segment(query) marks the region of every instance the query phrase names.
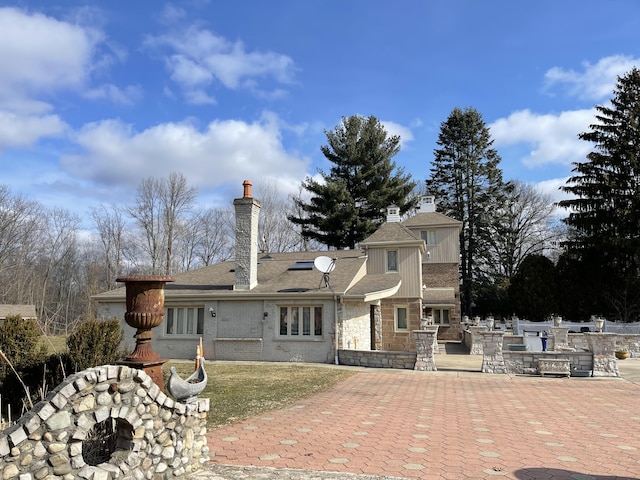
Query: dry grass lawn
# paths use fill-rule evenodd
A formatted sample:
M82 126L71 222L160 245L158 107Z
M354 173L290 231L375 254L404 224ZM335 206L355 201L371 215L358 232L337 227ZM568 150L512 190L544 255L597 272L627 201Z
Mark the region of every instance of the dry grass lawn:
M38 341L37 348L38 348L43 344L46 346L48 354L63 353L67 351L66 340L67 340L66 336L41 336Z
M201 396L210 398L210 410L208 414L207 426L211 429L290 404L296 400L332 387L353 373L346 370L315 366L285 363L261 364L247 364L207 363L206 367L208 378L208 384ZM175 366L181 377L185 378L193 372L194 364L189 362L165 363L165 379L169 377L169 366Z

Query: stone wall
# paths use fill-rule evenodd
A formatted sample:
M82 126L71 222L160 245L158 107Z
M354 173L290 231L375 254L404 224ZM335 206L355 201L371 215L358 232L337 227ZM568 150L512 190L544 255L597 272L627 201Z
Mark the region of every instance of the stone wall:
M343 365L369 367L377 368L414 369L416 361L416 352L391 351L384 351L378 350L374 351L352 350L339 350L339 363Z
M570 370L576 375L580 372L588 372L593 370L593 355L589 352L554 352L550 351L544 352L535 352L503 351L503 357L508 374L538 374L538 359L568 359L570 363Z
M107 365L88 369L70 376L14 425L0 433L0 464L2 479L37 480L71 480L75 479L104 480L123 478L139 480L147 479L162 480L188 475L209 460L206 436L206 417L209 407L209 399L199 399L191 403L176 402L163 393L144 371L122 366Z

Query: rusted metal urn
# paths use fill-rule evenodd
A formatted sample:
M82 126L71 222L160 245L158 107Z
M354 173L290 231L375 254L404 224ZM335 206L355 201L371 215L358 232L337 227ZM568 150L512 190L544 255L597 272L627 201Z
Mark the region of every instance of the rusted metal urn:
M127 356L124 361L118 363L144 370L163 391L164 383L162 372L162 366L167 360L162 358L153 350L152 343L153 334L151 329L160 325L164 319L164 288L166 283L175 281L172 277L161 275L134 275L116 278L117 281L125 283L126 291L126 311L124 319L127 324L136 329L136 345L132 353Z

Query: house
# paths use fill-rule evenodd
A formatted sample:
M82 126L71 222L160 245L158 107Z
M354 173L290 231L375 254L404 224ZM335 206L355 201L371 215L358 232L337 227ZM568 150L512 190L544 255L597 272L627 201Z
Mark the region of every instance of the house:
M12 317L19 316L23 319L30 319L37 320L37 316L36 312L35 305L9 304L2 304L0 307L0 321L4 321L8 317Z
M459 331L459 308L457 304L457 274L452 284L439 284L437 280L425 277L424 270L436 272L441 280L449 278L448 274L441 274L429 256L442 258L438 245L426 245L418 232L436 230L436 239L449 239L457 224L447 223L441 215L424 217L415 224L401 223L397 207L389 207L388 221L354 250L280 253L258 253L258 226L260 203L251 196L251 182L244 181L244 197L234 200L236 215L236 259L176 275L165 287L165 321L154 330L154 351L167 358L194 358L197 342L202 338L204 357L215 360L296 361L327 363L337 362L337 349L372 350L388 349L415 350L410 330L419 328L423 313L433 312L440 323L449 328L447 336ZM125 287L95 296L100 319L120 318L125 332L125 338L132 347L134 330L124 323ZM424 312L422 300L426 292L430 299Z

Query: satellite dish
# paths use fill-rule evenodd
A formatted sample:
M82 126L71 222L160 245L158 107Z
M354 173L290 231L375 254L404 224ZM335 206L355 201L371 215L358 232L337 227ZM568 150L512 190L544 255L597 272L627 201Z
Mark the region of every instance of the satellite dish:
M335 266L335 260L329 257L325 256L318 256L314 261L314 267L318 270L324 274L329 274L334 270Z

